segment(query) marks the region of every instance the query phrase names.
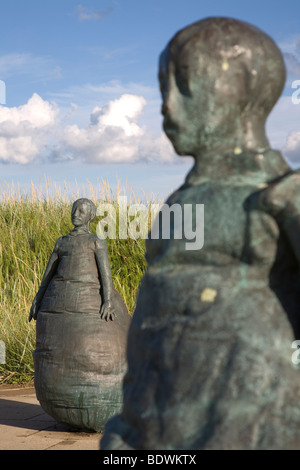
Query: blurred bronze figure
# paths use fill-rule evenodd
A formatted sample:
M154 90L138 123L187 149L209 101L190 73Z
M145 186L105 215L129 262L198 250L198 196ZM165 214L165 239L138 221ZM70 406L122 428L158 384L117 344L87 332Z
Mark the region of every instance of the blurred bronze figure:
M194 156L195 163L181 187L171 195L167 202L168 206L192 204L195 213L198 204L204 204L204 245L202 249L186 249L186 238L147 239L147 258L149 266L141 285L128 339L128 371L124 380L124 404L122 413L107 422L100 449L300 449L300 372L292 362L292 342L300 337L300 176L289 168L278 151L271 149L265 133L265 120L281 94L285 80L285 68L281 53L271 38L252 25L231 18L207 18L185 28L177 33L160 56L159 76L163 101L164 129L178 154Z
M121 383L126 369L125 351L128 327L131 318L122 299L113 286L106 242L90 231L90 222L96 217L96 208L92 201L84 198L78 200L73 204L71 217L74 228L69 234L58 239L48 263L38 292L32 304L29 319L36 318L36 348L34 352L35 384L37 396L44 410L58 421L78 430L91 431L101 431L107 419L120 411L122 403Z

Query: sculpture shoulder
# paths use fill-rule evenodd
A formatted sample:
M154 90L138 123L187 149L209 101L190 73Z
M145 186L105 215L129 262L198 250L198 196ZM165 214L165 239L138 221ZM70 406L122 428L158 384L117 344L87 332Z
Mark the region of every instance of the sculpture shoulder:
M66 238L65 236L60 236L62 237L59 237L56 241L54 249L55 252L57 252L64 242L65 237Z
M287 210L293 210L293 212L300 212L300 171L291 171L275 181L269 184L267 188L261 191L259 199L260 199L259 205L265 210L275 216Z
M95 246L95 249L103 251L107 251L107 244L106 239L103 238L98 235L94 234L90 234L92 235L91 239L93 242Z
M291 171L277 180L272 184L271 182L270 186L270 190L274 192L274 194L283 195L281 196L286 195L286 197L289 197L289 195L293 195L297 193L299 193L300 185L300 170L296 170L298 171Z

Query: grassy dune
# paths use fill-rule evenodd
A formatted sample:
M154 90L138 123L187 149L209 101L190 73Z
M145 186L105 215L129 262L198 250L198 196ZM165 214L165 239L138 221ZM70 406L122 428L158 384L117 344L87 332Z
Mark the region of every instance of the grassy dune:
M72 190L65 185L63 192L59 191L54 182L45 181L43 188L32 185L27 193L22 192L17 186L0 184L0 340L4 341L6 348L6 365L0 365L0 383L31 381L34 373L32 355L35 345L35 322L28 323L28 317L32 301L38 289L48 260L57 238L70 232L73 228L70 218L71 204L79 197L88 197L97 204L101 201L110 201L118 209L118 199L121 193L121 187L119 182L114 196L106 181L99 182L93 187L88 181L86 187ZM108 248L114 285L122 296L131 314L133 313L138 288L146 266L144 255L144 239L107 239ZM99 218L95 218L90 230L95 233ZM133 193L128 201L137 203ZM151 203L142 201L150 209Z

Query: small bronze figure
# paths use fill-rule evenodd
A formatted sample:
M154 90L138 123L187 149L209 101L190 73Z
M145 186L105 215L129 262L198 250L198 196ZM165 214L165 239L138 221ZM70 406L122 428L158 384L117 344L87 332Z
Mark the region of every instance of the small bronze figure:
M107 422L100 449L166 449L300 449L300 376L291 360L293 339L300 339L300 287L299 274L300 252L300 174L290 169L278 151L271 149L264 128L267 117L282 92L285 79L285 68L281 53L271 38L253 25L230 18L206 18L179 31L169 43L160 58L160 81L163 103L164 129L178 154L194 156L195 163L182 186L170 196L166 204L191 205L204 204L204 247L198 250L186 250L186 239L148 239L146 247L149 267L142 281L128 338L128 371L124 380L124 404L122 413Z
M125 354L128 325L131 318L123 301L113 285L106 242L90 231L90 222L96 217L96 208L92 201L82 198L73 203L71 217L74 228L69 234L58 239L49 260L38 292L32 304L29 319L36 318L36 348L34 352L35 384L37 396L44 410L58 421L78 430L101 431L107 419L119 411L122 403L121 384L126 365Z

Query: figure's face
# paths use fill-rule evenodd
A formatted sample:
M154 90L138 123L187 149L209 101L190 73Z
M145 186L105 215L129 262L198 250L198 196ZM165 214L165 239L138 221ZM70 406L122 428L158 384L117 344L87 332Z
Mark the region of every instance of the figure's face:
M205 116L203 113L204 109L201 103L203 99L194 86L193 80L191 79L189 70L185 67L180 68L172 59L167 48L162 54L160 58L159 74L160 88L163 102L162 103L163 127L166 134L172 143L176 151L180 155L195 155L196 150L199 145L199 137Z
M88 204L83 202L78 204L75 203L72 208L71 217L72 224L76 227L78 227L87 224L90 220L91 215L90 212L90 208Z
M236 94L234 83L222 76L214 62L209 60L207 56L192 48L174 58L167 47L160 56L159 73L160 87L163 101L162 105L163 123L164 130L179 155L190 155L196 157L203 150L209 148L218 141L222 142L231 131L231 119L227 119L232 112L235 100L231 98L228 83Z

